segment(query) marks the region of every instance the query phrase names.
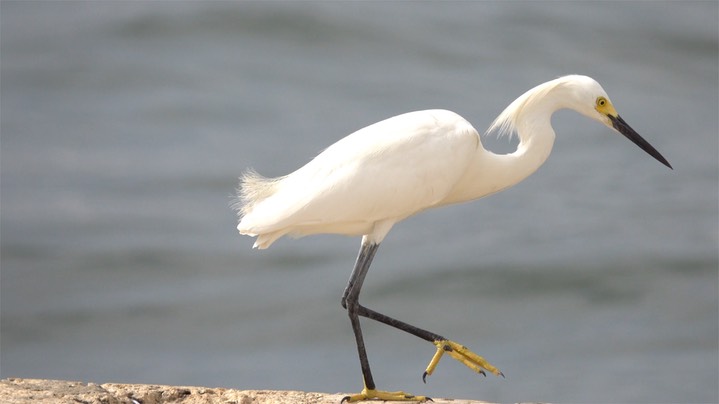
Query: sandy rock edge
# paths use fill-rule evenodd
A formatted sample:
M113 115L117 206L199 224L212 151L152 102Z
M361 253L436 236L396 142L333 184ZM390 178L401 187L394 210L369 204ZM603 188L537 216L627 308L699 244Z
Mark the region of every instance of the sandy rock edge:
M342 393L333 394L296 391L266 390L240 390L212 387L169 386L159 385L108 383L100 384L57 380L9 378L0 380L0 404L28 404L32 403L47 404L141 404L203 404L207 403L248 404L339 404L346 394ZM435 404L488 404L482 401L463 400L434 399Z
M312 393L296 391L239 390L220 388L108 383L100 384L71 381L10 378L0 380L0 402L8 404L27 404L31 403L50 404L70 403L91 404L158 404L165 403L182 404L219 403L252 404L317 403L338 404L344 395L337 394Z

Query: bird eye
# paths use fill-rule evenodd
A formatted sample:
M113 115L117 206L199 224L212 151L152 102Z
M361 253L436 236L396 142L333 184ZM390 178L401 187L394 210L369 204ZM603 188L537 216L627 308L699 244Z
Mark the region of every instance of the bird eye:
M606 105L607 101L604 97L598 97L596 102L597 106L602 107Z

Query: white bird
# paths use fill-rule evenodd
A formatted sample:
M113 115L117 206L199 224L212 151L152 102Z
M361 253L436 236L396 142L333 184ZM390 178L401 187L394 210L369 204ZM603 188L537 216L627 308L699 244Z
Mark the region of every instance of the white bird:
M343 401L371 399L425 401L427 397L377 390L369 366L360 327L359 315L382 322L432 342L436 347L436 352L422 378L432 373L442 355L447 353L477 372L503 375L495 367L463 346L438 335L378 313L359 304L360 289L378 247L393 226L405 218L431 208L478 199L513 186L535 172L549 156L555 139L550 117L559 109L572 109L621 133L657 160L671 168L667 160L620 117L603 88L591 77L570 74L536 86L512 102L493 122L487 132L516 133L520 141L516 152L500 155L484 149L479 134L469 122L456 113L445 110L424 110L399 115L360 129L333 144L301 168L283 177L265 179L250 169L242 177L236 207L241 218L238 227L240 234L257 237L253 248L265 249L282 236L301 236L323 233L362 236L361 248L342 300L342 306L347 309L356 339L365 388L358 394L346 397Z

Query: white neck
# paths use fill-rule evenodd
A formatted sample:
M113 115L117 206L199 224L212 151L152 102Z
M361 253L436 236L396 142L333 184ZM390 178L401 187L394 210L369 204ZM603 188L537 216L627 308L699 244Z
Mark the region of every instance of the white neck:
M453 190L439 205L443 205L467 201L483 197L510 187L518 183L536 171L546 160L552 149L555 138L555 133L551 126L551 114L564 106L545 102L540 97L529 101L534 104L512 123L520 141L517 150L513 153L501 155L486 150L479 144L475 158L465 175L458 183Z

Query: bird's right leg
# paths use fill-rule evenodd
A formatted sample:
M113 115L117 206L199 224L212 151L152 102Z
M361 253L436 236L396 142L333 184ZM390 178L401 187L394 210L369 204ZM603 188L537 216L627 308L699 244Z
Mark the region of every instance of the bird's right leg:
M351 402L375 399L390 401L426 401L428 398L421 396L415 396L401 391L393 392L382 391L376 390L375 384L370 369L362 334L359 319L360 314L359 295L363 283L379 244L369 243L363 243L361 247L351 276L342 298L342 306L347 309L355 336L363 377L364 387L361 393L349 396L343 398L342 402L346 401Z
M366 385L374 386L368 363L360 328L357 316L365 317L388 325L416 336L432 343L436 346L436 351L422 376L424 382L427 376L433 373L441 358L445 353L474 371L483 375L488 371L497 376L504 376L502 372L481 356L473 352L463 345L432 332L420 328L393 318L360 305L358 300L359 292L369 267L379 244L363 244L351 276L342 298L342 305L347 309L355 331L360 358Z

